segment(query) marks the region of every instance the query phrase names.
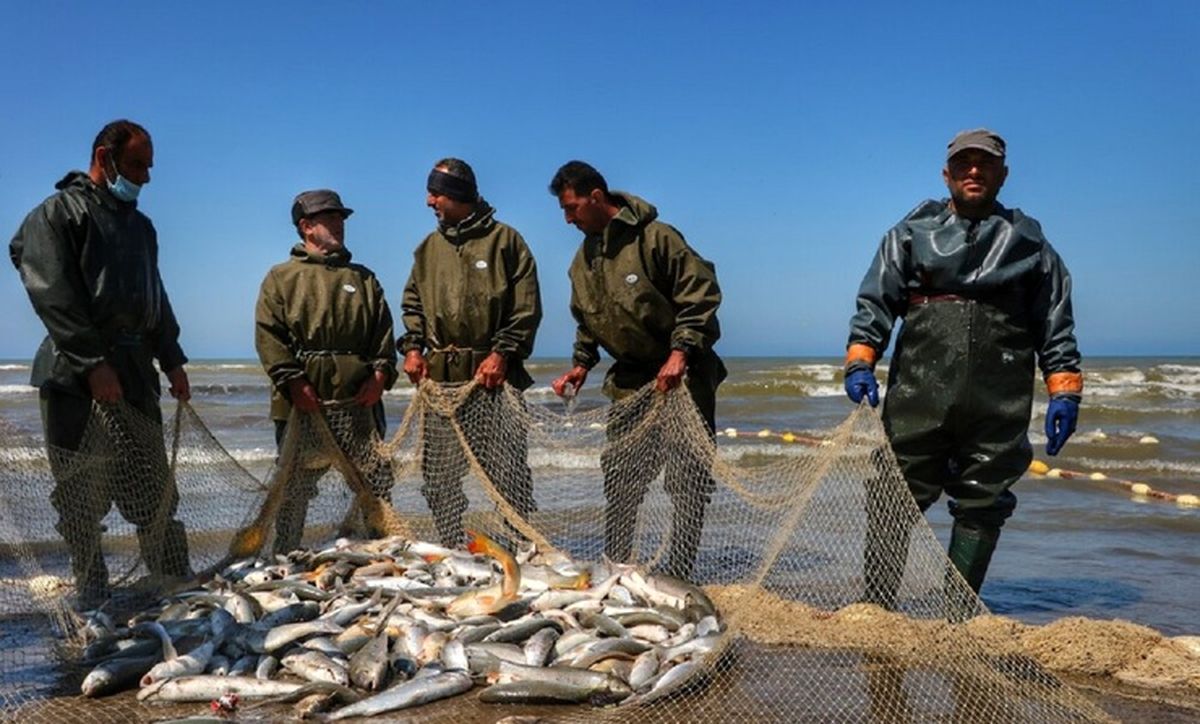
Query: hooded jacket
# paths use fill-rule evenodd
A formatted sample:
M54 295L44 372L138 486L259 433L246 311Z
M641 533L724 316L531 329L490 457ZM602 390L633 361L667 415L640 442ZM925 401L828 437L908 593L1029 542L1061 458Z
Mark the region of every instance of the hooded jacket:
M493 351L505 355L508 383L520 390L533 384L522 362L531 355L542 311L536 264L527 244L515 229L494 219L494 209L481 199L472 215L453 227L440 226L415 248L412 270L403 294L403 321L406 331L399 345L402 352L429 350L430 378L440 382L469 382L481 361Z
M378 369L385 374L385 388L390 388L396 379L393 319L381 285L371 269L351 262L351 252L343 249L324 254L308 251L299 243L292 249L289 260L270 269L261 286L255 317L255 344L260 360L274 387L271 409L273 420L287 420L291 404L287 396L289 380L304 376L323 400L345 400L354 396L368 376Z
M35 387L47 383L81 394L89 394L85 375L107 359L118 371L124 388L134 384L141 389L126 389L127 394L159 393L158 375L150 360L155 357L163 371L172 371L188 361L178 342L180 330L159 274L157 237L152 222L131 203L119 201L82 171L72 171L56 184L54 194L29 213L10 243L10 258L20 274L34 308L49 332L34 359L31 382Z
M721 334L716 312L722 299L713 265L690 247L678 230L657 220L657 208L637 196L619 192L611 193L622 207L602 234L586 235L570 266L569 277L572 284L571 312L578 324L573 356L574 364L590 369L599 362L599 346L615 359L615 367L638 372L634 377L653 377L674 348L688 354L690 375L698 362L709 359L718 383L724 371L712 348ZM638 383L615 381L612 369L606 387L628 388Z
M1051 392L1079 393L1082 387L1071 300L1071 277L1064 263L1044 236L1038 222L1017 209L1008 209L998 204L990 217L976 223L953 214L947 200L925 201L886 234L860 288L849 339L848 367L872 366L886 348L896 320L907 315L911 298L953 295L989 310L989 315L1003 321L1005 328L1018 330L1016 336L995 340L979 326L957 343L965 347L1001 346L1032 349Z

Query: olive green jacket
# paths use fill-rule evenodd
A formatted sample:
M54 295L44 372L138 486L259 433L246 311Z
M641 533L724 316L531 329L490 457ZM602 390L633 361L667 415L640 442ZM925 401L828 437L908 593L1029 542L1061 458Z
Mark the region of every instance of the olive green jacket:
M470 217L454 227L440 227L425 238L415 250L412 270L402 298L403 320L406 331L400 343L401 352L428 351L430 377L437 382L469 382L482 360L493 351L506 356L508 384L523 390L533 383L522 362L531 355L542 311L536 264L527 244L515 229L494 219L494 210L483 199Z
M568 271L572 286L571 311L578 324L572 362L589 369L598 363L600 346L616 361L605 380L605 392L612 397L652 380L673 349L687 352L689 376L705 376L714 388L724 377L724 367L712 349L720 334L717 310L722 299L713 265L690 247L677 229L658 221L655 207L634 195L616 192L612 194L622 207L603 232L585 237Z
M149 218L137 210L137 204L119 201L105 188L97 185L82 171L72 171L56 184L57 192L29 213L10 242L10 259L19 271L31 301L49 333L36 353L31 376L31 385L49 384L81 396L90 395L86 374L106 360L116 369L127 397L156 400L160 391L158 371L154 369L153 358L169 373L188 361L178 341L180 330L159 273L157 234Z
M379 369L386 375L385 388L390 388L397 377L392 316L379 281L367 266L351 263L351 252L343 250L324 255L307 251L302 243L292 248L290 260L271 268L262 284L256 310L255 344L258 355L274 387L271 409L273 419L286 420L290 411L287 382L302 375L311 383L322 400L341 400L353 397L370 374Z

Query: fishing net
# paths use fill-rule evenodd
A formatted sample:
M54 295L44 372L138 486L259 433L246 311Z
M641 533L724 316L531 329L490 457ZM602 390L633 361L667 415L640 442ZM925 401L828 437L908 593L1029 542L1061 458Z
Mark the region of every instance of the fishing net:
M129 693L93 700L78 696L90 632L72 606L96 594L113 613L132 610L178 582L170 572L172 521L183 523L189 571L211 573L233 559L323 544L335 536L397 535L461 546L465 529L484 533L505 545L592 562L606 554L702 584L719 609L725 628L720 643L678 688L646 705L613 707L496 705L478 702L478 692L386 716L422 721L491 721L521 713L562 721L1093 721L1107 716L985 625L984 606L956 573L908 493L874 411L861 407L819 444L759 448L734 455L712 435L684 390L657 394L651 386L614 404L576 409L528 404L516 391L423 383L392 436L382 441L373 410L343 405L328 406L321 415L294 415L287 425L276 464L262 482L239 465L213 437L191 407L181 404L168 424L159 427L125 405L96 407L80 450L45 450L37 435L3 426L0 508L0 713L24 721L160 720L168 710L142 705ZM57 481L71 480L78 508L98 519L108 590L88 590L63 541L81 539L69 526L90 521L82 512L61 520L49 503ZM287 708L242 715L270 719L289 715Z

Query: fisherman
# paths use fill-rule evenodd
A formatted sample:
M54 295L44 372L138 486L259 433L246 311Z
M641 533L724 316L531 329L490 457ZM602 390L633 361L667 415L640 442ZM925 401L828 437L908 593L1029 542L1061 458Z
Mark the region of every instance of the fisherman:
M415 248L412 268L403 296L403 322L406 330L398 345L404 356L404 371L414 385L427 378L439 383L478 382L489 393L475 404L500 404L497 394L506 381L518 394L518 404L524 404L520 394L534 382L523 365L531 353L542 312L536 264L527 244L515 229L495 219L495 209L480 196L472 167L458 158L446 158L436 162L427 179L426 204L437 218L437 227ZM432 412L423 425L422 491L432 511L440 540L450 548L463 541L462 517L469 504L460 482L468 464L450 420ZM517 420L510 429L487 428L486 434L469 426L463 430L480 465L507 502L525 519L536 510L527 458L527 429ZM506 419L505 415L490 415L493 421Z
M845 389L851 401L878 405L879 393L873 370L887 346L896 319L905 318L890 365L882 422L917 506L924 512L946 491L953 520L949 558L973 590L980 590L1002 526L1017 505L1011 487L1027 469L1033 456L1027 433L1031 413L1035 359L1050 395L1045 422L1047 455L1057 455L1075 429L1083 385L1072 311L1070 274L1034 219L996 201L1008 173L1005 141L993 131L978 129L958 133L949 144L943 176L951 198L923 202L887 233L859 289L845 364ZM907 550L906 541L889 540L881 529L896 527L878 519L867 527L867 600L892 607L904 568L893 552Z
M559 169L549 185L568 221L586 235L568 271L572 284L571 311L578 324L571 369L552 383L559 396L576 393L599 360L599 346L615 359L604 381L603 392L614 401L627 397L653 380L660 392L685 384L712 437L715 430L715 395L727 371L712 347L720 335L716 312L722 299L713 265L692 249L676 229L657 220L657 208L630 193L610 192L603 176L586 162L570 161ZM715 487L709 460L690 466L668 459L651 465L663 448L646 449L647 458L614 449L613 443L640 421L614 413L614 406L609 412L608 445L602 457L606 495L605 536L606 554L615 561L627 561L632 554L633 532L639 508L650 482L666 462L665 486L674 508L670 550L665 572L683 578L690 577L699 546L705 509Z
M138 192L149 183L154 151L150 135L143 127L126 119L107 123L92 144L89 172L72 171L56 184L57 192L29 213L10 243L10 256L48 333L34 357L31 384L39 388L40 405L55 484L50 499L60 518L55 526L68 546L80 606L91 607L108 598L108 573L101 549L101 521L113 503L135 527L143 560L152 576L190 576L187 541L183 524L174 518L179 496L170 475L161 433L136 440L125 434L113 434L121 456L140 474L121 481L100 481L75 472L54 451L79 452L94 409L116 424L115 404L123 401L161 426L159 366L166 374L171 395L183 403L191 398L185 356L178 341L180 330L159 274L157 238L153 224L137 207Z
M385 424L382 395L396 380L393 320L380 283L369 267L351 262L351 252L345 247L345 220L353 213L333 190L319 189L299 193L292 204L291 218L301 241L292 248L289 260L272 268L263 280L257 305L255 343L259 358L273 385L271 414L275 423L276 440L282 451L292 407L302 414L315 414L337 402L366 409L370 424L333 429L339 445L353 464L358 464L376 496L387 499L392 483L390 463L375 452L370 436L384 434ZM316 482L329 468L321 466L296 472L277 517L274 549L277 554L291 551L300 544L309 500L317 494Z

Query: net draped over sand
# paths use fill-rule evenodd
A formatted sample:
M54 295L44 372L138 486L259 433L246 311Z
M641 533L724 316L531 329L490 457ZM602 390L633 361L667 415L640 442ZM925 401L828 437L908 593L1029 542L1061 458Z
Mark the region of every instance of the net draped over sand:
M475 385L444 387L423 383L388 441L373 434L369 412L350 406L330 406L320 415L293 415L278 461L264 482L255 478L227 453L188 404L159 428L123 405L95 414L80 452L51 451L57 466L91 478L100 497L116 487L167 490L146 504L169 516L169 486L140 485L147 476L167 476L179 491L177 517L187 528L191 566L198 573L239 557L271 554L279 512L311 494L302 546L316 546L339 534L394 534L437 542L441 533L421 489L428 479L455 506L465 501L465 526L501 540L525 539L579 561L598 560L605 550L605 494L646 490L640 507L623 509L620 522L632 536L632 560L653 570L669 565L675 509L696 510L709 497L692 577L710 593L727 627L721 644L683 692L644 706L537 708L539 715L562 721L1105 721L1104 713L1025 654L992 646L969 619L987 610L955 571L908 493L874 410L861 406L821 444L770 455L742 455L735 464L723 458L686 392L656 393L651 386L611 406L567 413L525 403L510 387L491 393ZM165 716L125 695L86 701L77 692L87 669L77 665L86 636L70 607L73 590L69 562L49 499L54 482L40 439L4 423L0 445L0 552L3 568L0 588L0 714L26 721L146 721ZM105 518L104 549L116 596L145 575L134 528L113 509ZM431 721L493 721L526 709L479 703L471 695L391 715ZM893 613L870 604L864 568L897 576ZM164 436L166 462L134 465L127 448Z

